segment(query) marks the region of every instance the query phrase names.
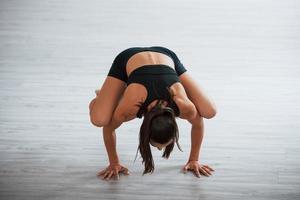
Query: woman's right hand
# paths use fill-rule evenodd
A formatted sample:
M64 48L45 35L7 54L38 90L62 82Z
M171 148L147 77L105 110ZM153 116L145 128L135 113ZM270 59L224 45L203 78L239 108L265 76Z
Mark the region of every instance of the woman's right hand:
M102 177L103 181L104 179L106 180L110 180L110 178L115 177L117 178L115 179L119 179L119 173L122 173L126 175L129 175L129 170L125 167L121 165L118 163L116 164L111 164L103 170L98 173L97 175L98 177Z

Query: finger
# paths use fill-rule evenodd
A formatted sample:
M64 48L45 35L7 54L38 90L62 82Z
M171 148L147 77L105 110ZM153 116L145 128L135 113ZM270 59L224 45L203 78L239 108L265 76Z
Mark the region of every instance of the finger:
M120 170L118 171L121 172L125 172L127 170L128 172L128 169L127 168L122 166Z
M110 179L114 173L114 171L110 171L109 175L107 176L106 180L110 180Z
M116 171L115 169L114 174L117 180L119 180L119 174L117 170Z
M211 171L214 171L214 169L213 169L207 165L203 165Z
M103 179L104 179L109 175L110 171L106 171L102 178Z
M202 169L210 175L212 175L212 174L208 168L206 167L202 167Z
M103 177L103 179L106 179L108 177L111 172L111 170L107 170Z
M193 171L196 177L200 178L200 174L198 170L196 169L193 170Z
M98 177L99 176L103 175L106 171L106 169L103 170L98 173Z
M187 173L187 172L189 168L188 164L187 166L186 164L182 169L183 173Z
M124 175L129 175L130 174L128 169L124 167L122 167L120 171L120 172L126 174Z
M203 175L208 177L209 175L206 171L201 168L199 168L199 172Z

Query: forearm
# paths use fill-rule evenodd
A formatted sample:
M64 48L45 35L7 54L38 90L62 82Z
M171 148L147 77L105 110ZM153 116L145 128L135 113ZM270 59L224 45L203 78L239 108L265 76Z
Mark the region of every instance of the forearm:
M110 123L109 125L103 127L103 137L105 145L109 160L110 164L115 163L119 163L119 160L117 152L116 143L116 135L115 130L123 123L119 121L117 121L113 119Z
M200 150L203 138L204 132L204 128L203 119L204 118L197 116L195 120L193 122L191 130L191 149L189 159L189 161L198 161L199 159L200 154Z
M109 160L110 164L115 163L119 163L119 160L116 147L116 137L115 130L112 130L107 127L103 127L103 138L105 145Z

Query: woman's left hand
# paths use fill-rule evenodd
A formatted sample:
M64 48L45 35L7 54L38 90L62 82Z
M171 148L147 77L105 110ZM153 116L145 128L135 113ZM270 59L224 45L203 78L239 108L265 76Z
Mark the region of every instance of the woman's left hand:
M211 173L215 170L211 168L211 167L207 165L203 165L201 164L197 161L188 161L188 162L182 169L185 174L188 171L193 171L193 173L194 173L196 177L200 178L200 174L208 177L209 176L213 174Z

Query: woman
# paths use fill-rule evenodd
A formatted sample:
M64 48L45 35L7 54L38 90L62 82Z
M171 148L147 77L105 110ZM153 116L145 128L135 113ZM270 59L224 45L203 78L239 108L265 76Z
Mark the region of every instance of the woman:
M215 116L216 112L216 106L196 83L187 73L185 68L175 53L166 47L158 46L150 47L132 47L124 50L116 56L109 71L108 75L100 90L95 91L97 96L89 104L91 123L98 127L103 127L103 137L109 159L109 166L97 174L107 180L113 177L119 178L119 173L129 174L128 169L120 164L116 149L116 138L115 131L122 123L137 118L144 118L140 130L139 144L138 148L145 166L144 174L153 172L154 166L150 145L156 147L160 150L164 149L163 157L168 158L176 142L176 144L181 151L178 141L178 129L175 118L176 117L188 120L192 124L191 133L191 149L189 158L183 169L184 172L193 171L196 176L200 178L200 175L209 176L213 170L210 166L200 164L198 159L204 131L203 118L211 118Z

